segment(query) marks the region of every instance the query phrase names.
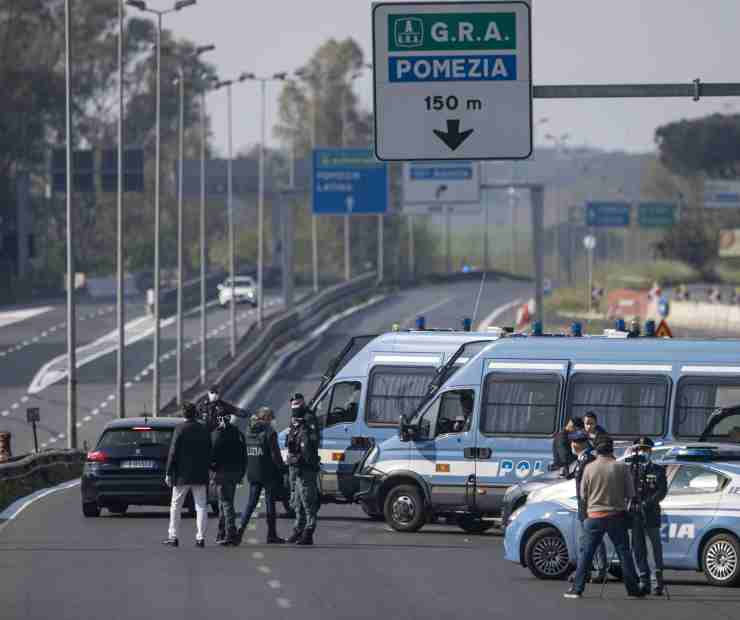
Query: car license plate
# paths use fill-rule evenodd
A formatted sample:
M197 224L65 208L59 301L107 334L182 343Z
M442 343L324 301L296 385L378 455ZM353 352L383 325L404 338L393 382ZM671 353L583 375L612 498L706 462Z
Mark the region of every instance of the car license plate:
M128 469L157 469L157 463L152 460L127 460L122 462L121 467Z

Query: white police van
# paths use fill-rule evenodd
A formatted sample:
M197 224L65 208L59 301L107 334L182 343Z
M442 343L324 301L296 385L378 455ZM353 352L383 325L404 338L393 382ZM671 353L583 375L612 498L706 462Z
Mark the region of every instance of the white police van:
M438 374L440 369L463 344L476 341L488 344L500 336L498 331L485 332L430 331L399 331L376 336L354 337L326 371L316 392L308 405L316 415L321 431L320 455L321 459L320 488L322 502L350 503L354 501L357 481L353 476L355 466L370 445L381 442L396 434L401 416L412 413L427 393L431 382ZM286 429L280 434L280 445L285 446Z
M740 402L740 358L738 341L697 341L644 338L574 337L511 337L491 342L422 401L414 413L402 420L398 434L368 451L356 470L359 489L356 499L370 512L383 512L388 523L398 531L417 531L432 517L443 516L456 521L465 531L482 532L496 524L506 489L512 484L546 471L552 460L552 437L566 418L596 411L601 425L617 440L646 435L658 440L691 440L699 437L714 409ZM463 346L459 355L469 358Z

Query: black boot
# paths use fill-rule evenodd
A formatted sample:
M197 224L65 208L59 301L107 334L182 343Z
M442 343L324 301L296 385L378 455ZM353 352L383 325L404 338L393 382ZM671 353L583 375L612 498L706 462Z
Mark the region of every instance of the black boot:
M313 530L305 529L296 544L304 546L309 546L313 545Z
M658 596L662 596L664 593L664 585L663 574L662 570L655 570L655 585L653 589L653 595Z
M282 544L286 541L277 535L276 526L276 520L272 519L268 521L268 530L266 542L268 544Z
M302 538L303 530L295 529L294 529L292 535L287 539L287 543L296 543Z

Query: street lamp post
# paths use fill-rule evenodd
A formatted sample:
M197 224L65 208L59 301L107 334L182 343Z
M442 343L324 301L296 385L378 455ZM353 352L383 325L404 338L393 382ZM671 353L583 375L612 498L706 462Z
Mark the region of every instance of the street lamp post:
M124 114L124 80L123 54L124 10L123 0L118 0L118 119L117 126L118 140L117 163L117 294L117 340L118 346L116 354L117 367L116 380L117 412L118 418L125 418L125 395L124 386L125 374L124 359L125 345L124 322L124 276L123 253L123 146L124 136L123 130Z
M126 4L141 11L157 15L156 48L156 55L155 138L155 188L154 229L153 310L154 329L153 348L153 372L152 415L158 417L160 408L160 326L160 221L161 209L160 205L161 165L161 55L162 19L164 15L175 12L196 4L196 0L178 0L170 9L160 10L150 8L144 0L127 0Z
M67 346L68 368L67 395L67 443L69 449L77 450L77 437L76 416L77 412L76 369L76 319L74 286L75 282L74 270L73 233L72 210L72 131L71 68L71 0L65 0L65 112L66 146L66 196L67 242L66 254L67 272Z

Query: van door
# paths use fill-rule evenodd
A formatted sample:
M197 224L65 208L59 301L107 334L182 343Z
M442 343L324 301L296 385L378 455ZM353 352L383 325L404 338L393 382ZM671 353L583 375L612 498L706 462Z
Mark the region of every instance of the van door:
M475 475L475 461L470 452L475 443L475 436L471 429L472 415L476 394L474 389L454 389L439 393L420 418L417 438L412 442L411 457L411 468L425 479L430 489L432 502L436 511L468 508L469 504L468 490L470 478Z
M526 361L525 360L486 360L476 428L474 495L475 509L481 513L496 515L500 514L504 493L509 486L531 478L547 470L552 460L552 442L562 409L569 366L568 360Z
M353 453L349 450L354 427L356 426L359 406L362 394L362 382L358 380L337 381L327 390L316 404L314 410L321 432L321 444L319 452L321 459L321 475L320 480L322 494L332 496L341 495L341 479L351 475L354 466ZM358 456L362 455L363 451L355 450Z

